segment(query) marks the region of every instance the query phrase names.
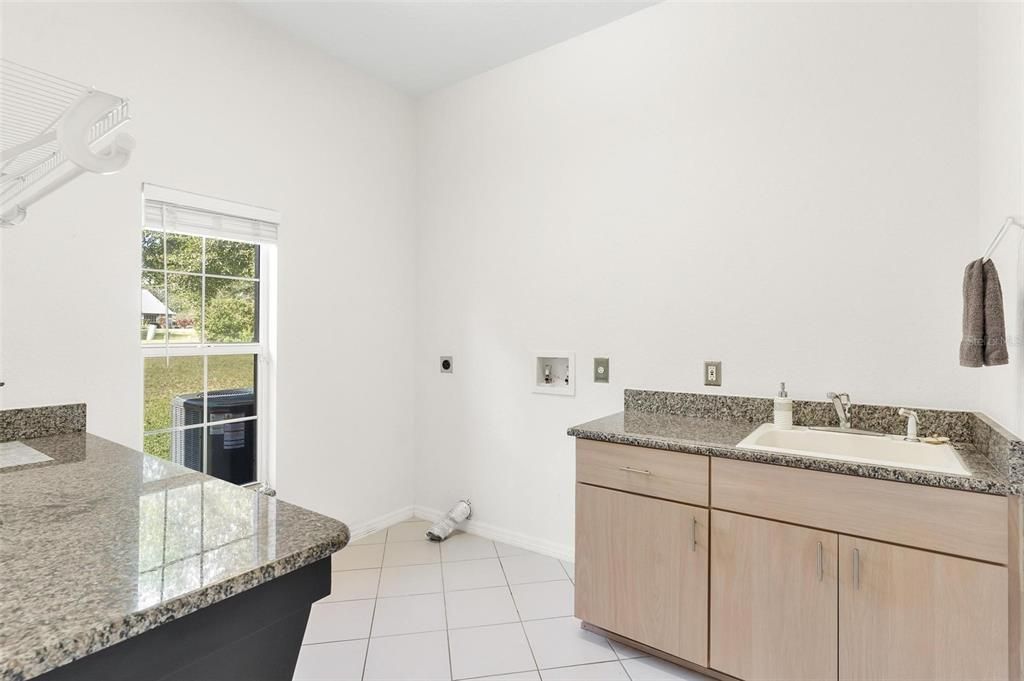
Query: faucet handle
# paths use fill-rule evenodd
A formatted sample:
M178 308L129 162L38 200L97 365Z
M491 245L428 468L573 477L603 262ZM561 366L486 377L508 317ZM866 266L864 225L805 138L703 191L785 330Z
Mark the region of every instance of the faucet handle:
M825 397L830 400L833 400L837 398L845 405L850 405L850 395L847 393L842 393L828 392Z

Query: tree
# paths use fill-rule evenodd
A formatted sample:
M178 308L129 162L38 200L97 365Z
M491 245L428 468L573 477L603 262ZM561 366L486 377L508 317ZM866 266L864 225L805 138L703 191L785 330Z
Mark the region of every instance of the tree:
M255 287L251 283L219 278L219 276L254 278L258 276L258 245L250 243L147 230L143 234L143 286L174 312L180 326L190 326L186 320L193 320L198 327L201 314L203 292L202 275L206 274L206 323L208 339L218 342L252 342L255 321ZM146 271L164 269L168 272L165 291L163 271Z
M206 330L207 340L213 342L254 342L254 322L255 318L252 301L234 297L224 296L219 296L208 301L206 308Z

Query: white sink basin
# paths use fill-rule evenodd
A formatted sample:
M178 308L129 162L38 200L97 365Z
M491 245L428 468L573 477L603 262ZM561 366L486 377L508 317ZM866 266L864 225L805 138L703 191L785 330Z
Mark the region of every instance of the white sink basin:
M814 430L804 427L781 429L770 423L762 425L736 446L741 449L753 449L839 460L962 475L969 474L954 448L947 444L931 444L905 441L901 435L870 435Z

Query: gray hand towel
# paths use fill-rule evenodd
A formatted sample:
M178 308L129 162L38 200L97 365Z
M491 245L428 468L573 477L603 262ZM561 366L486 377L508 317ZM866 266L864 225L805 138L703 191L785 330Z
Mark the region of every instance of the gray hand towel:
M965 270L963 282L963 336L960 348L960 365L967 367L976 367L1008 364L1001 288L997 272L992 262L979 259L968 264Z
M983 264L981 260L976 260L969 263L965 269L963 281L963 298L962 339L960 346L960 365L967 367L982 367L984 362L984 297Z
M983 264L984 296L984 333L985 337L984 354L984 366L1004 365L1008 363L1008 357L1001 286L995 264L990 260L985 260Z

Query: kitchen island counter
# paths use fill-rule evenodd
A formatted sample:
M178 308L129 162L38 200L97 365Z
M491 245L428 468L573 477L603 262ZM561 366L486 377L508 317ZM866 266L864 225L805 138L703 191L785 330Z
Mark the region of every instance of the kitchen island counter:
M152 635L172 623L200 622L246 605L245 593L260 594L277 580L292 585L273 602L292 617L291 631L298 631L297 653L310 603L329 591L329 556L348 542L348 527L338 521L80 431L22 440L29 463L0 467L0 598L4 615L0 620L0 681L19 681L44 675L55 678L103 650L107 657L131 648L125 642L148 640L158 653L172 650ZM233 628L221 622L189 644L195 659L216 654L229 641L219 634ZM240 623L234 638L271 626L284 612L267 612L263 622ZM175 663L186 666L194 661L186 656ZM183 628L175 637L190 637ZM201 619L188 617L207 610ZM148 678L140 669L134 678Z

